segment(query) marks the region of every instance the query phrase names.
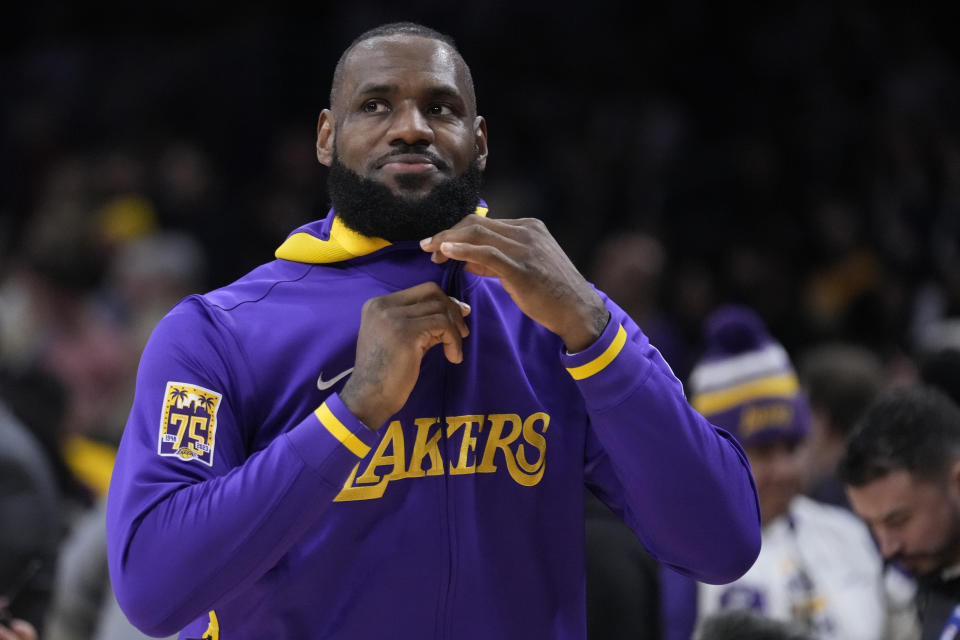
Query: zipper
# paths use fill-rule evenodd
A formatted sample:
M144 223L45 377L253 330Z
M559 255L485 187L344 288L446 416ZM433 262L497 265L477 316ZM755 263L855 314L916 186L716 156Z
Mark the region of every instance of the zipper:
M446 535L447 569L443 576L441 585L435 636L437 640L443 640L450 637L450 628L452 620L452 611L448 611L454 590L454 576L456 569L457 547L456 524L454 516L455 505L450 486L449 466L450 468L449 446L447 432L447 402L452 393L450 377L446 374L452 365L444 359L439 420L441 435L440 441L441 455L444 465L443 473L444 493L441 530L441 535ZM462 278L463 262L451 261L447 263L448 267L445 271L440 286L446 294L462 301Z

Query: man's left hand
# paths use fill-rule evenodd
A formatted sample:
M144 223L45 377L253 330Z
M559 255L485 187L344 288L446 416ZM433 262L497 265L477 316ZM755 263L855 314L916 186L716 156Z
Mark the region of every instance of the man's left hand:
M439 263L452 259L465 262L465 269L477 275L497 277L517 305L526 315L562 338L569 352L578 352L592 344L602 332L610 316L600 297L578 271L540 220L531 218L511 220L491 219L471 214L452 227L422 241L422 249L433 254L432 261Z

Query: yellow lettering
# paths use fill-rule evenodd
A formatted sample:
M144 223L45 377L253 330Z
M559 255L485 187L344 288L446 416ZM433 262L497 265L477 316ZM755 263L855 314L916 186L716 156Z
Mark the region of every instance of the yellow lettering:
M363 474L356 479L358 484L374 484L380 480L380 476L375 473L376 469L380 467L390 465L391 469L383 478L388 481L402 476L405 470L405 451L402 427L400 421L394 420L388 426L387 431ZM391 448L391 453L387 456L386 451Z
M382 497L389 482L389 478L385 478L375 485L371 486L355 486L355 481L360 463L358 462L353 468L343 487L334 499L334 502L376 499Z
M494 463L494 458L498 449L503 451L505 459L509 466L513 461L513 454L509 447L521 433L522 423L520 417L516 414L491 414L487 416L490 423L489 433L480 464L477 468L477 473L493 473L498 469ZM503 438L502 433L505 425L509 420L512 426L509 434Z
M207 431L207 418L195 416L190 418L189 437L196 442L200 444L205 444L207 439L206 437L198 434L197 429Z
M475 451L477 440L473 430L473 425L479 425L478 432L483 430L484 415L469 415L465 416L447 417L448 429L447 433L449 438L462 426L464 431L456 467L450 462L450 475L461 475L475 473L477 460L475 454L473 461L468 464L468 456Z
M531 415L524 420L517 414L503 414L451 416L446 419L446 433L449 439L462 429L462 433L455 465L451 454L448 472L450 476L478 473L495 473L498 468L497 452L502 452L502 459L511 478L519 485L529 487L537 485L542 479L545 470L546 448L546 433L549 427L550 416L542 411ZM439 447L443 427L437 417L415 419L416 433L409 463L405 464L405 444L402 424L398 421L391 421L383 438L361 474L360 463L355 464L341 490L334 499L335 502L377 499L384 495L387 485L393 480L443 475L445 463ZM486 426L487 438L481 455L476 445ZM189 425L191 438L195 438L196 429L205 426L198 423ZM188 420L184 415L180 438ZM386 468L384 474L378 474L379 468ZM171 417L171 422L177 424L175 418Z
M437 418L420 418L415 420L417 431L410 462L406 472L403 477L408 478L443 475L443 463L438 444L441 434L441 429L437 428L432 435L429 435L430 428L439 422ZM428 455L430 460L430 466L427 470L423 470L423 462Z
M787 426L793 417L793 408L787 404L774 404L765 406L749 407L743 412L740 422L740 431L746 436L773 426Z
M170 413L170 423L179 425L177 432L176 441L173 448L176 449L180 449L189 420L189 416L185 414L175 413Z
M528 416L523 425L523 434L525 441L540 453L535 463L527 462L523 444L518 445L517 456L517 464L528 474L534 474L521 480L515 478L519 483L528 486L536 485L542 478L545 466L546 440L544 436L549 426L550 416L542 411ZM542 434L534 429L534 425L539 422L543 423Z

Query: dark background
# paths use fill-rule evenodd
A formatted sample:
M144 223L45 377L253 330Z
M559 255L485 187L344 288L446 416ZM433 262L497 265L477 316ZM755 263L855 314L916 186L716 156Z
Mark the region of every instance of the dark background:
M292 227L326 213L325 174L313 157L315 121L326 102L333 67L342 49L365 28L405 18L452 34L473 70L481 113L488 118L491 153L484 194L497 215L542 217L583 271L604 286L605 241L629 231L644 232L661 256L636 312L682 376L697 352L700 323L707 312L723 302L744 302L759 310L792 352L828 338L864 343L890 362L923 348L931 327L960 312L960 101L956 25L949 10L904 6L888 9L830 2L795 2L750 9L694 0L649 5L596 0L586 3L450 3L428 0L410 8L394 2L231 4L225 9L206 2L37 2L7 11L0 28L0 276L26 266L64 286L98 294L118 242L104 240L105 210L131 193L149 213L151 229L182 229L202 243L207 262L200 288L218 287L265 260Z

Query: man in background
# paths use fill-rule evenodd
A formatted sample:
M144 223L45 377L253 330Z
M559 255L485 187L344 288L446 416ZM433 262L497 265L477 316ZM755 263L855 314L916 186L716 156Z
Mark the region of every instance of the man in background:
M25 640L31 637L33 627L41 627L49 604L60 529L57 508L58 495L53 473L40 444L27 429L0 402L0 621L0 640Z
M867 530L850 511L811 500L802 493L812 412L785 348L772 338L760 317L747 307L729 306L718 309L707 320L705 330L706 352L692 371L688 385L692 404L715 424L732 433L746 450L757 484L763 525L761 554L746 575L727 585L688 584L670 570L664 571L665 637L672 640L688 639L695 619L699 625L710 616L729 610L750 610L768 618L796 624L822 640L887 640L906 637L892 631L899 624L900 612L890 607L885 595L881 560L872 544Z
M930 387L896 391L880 398L869 407L855 430L839 467L840 477L846 485L853 510L870 526L884 559L902 567L918 578L917 604L922 624L924 640L955 638L960 631L960 469L960 409L946 396Z
M849 504L842 484L837 475L836 467L845 450L848 437L860 415L879 393L883 384L883 367L878 357L867 349L852 344L832 343L817 346L806 352L800 360L798 373L811 407L811 431L809 439L809 457L805 476L806 493L817 501L849 508Z

